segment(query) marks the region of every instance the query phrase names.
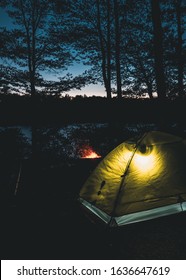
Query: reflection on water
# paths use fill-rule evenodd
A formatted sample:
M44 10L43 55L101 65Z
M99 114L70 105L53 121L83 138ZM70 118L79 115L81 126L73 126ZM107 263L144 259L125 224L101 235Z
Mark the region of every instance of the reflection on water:
M9 130L16 130L16 129L20 131L23 136L24 137L25 137L27 141L31 144L32 135L31 128L30 126L7 126L5 127L0 127L0 131L4 131L8 129Z
M148 131L159 130L158 125L153 123L135 123L129 124L116 122L118 123L75 123L61 126L43 127L39 127L35 130L36 138L36 151L39 157L47 160L51 159L54 161L58 159L64 162L73 159L78 159L84 157L103 157L115 147L126 140ZM7 130L19 130L19 141L20 139L20 135L27 141L28 145L32 145L32 131L30 126L11 126L7 127L0 127L0 132ZM175 129L175 124L171 124L169 128Z
M64 161L71 159L76 159L84 157L99 157L105 155L116 146L130 137L134 136L140 132L146 130L150 130L155 129L155 124L130 124L130 125L119 123L112 124L108 123L75 123L73 124L65 125L61 127L38 127L35 132L36 132L37 153L40 158L42 157L46 159L53 158L53 160L59 158ZM0 127L0 131L10 130L19 132L19 138L21 134L30 146L32 142L32 130L30 126L9 126L7 127Z

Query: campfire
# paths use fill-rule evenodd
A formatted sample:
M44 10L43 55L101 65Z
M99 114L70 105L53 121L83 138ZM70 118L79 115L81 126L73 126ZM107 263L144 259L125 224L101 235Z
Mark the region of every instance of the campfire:
M101 156L97 153L90 147L87 147L81 150L81 158L84 159L92 159L101 158Z

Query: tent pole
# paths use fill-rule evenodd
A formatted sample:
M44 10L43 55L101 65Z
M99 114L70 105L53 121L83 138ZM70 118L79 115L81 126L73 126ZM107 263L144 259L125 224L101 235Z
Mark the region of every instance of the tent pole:
M123 175L121 175L122 178L118 192L116 196L115 203L114 201L113 211L112 211L110 220L108 224L108 226L110 226L115 223L115 220L113 220L114 215L115 211L117 205L121 190L122 190L123 184L124 181L129 169L130 165L137 150L140 144L146 136L148 133L147 131L136 143L136 145L132 154L129 160L128 161L128 162Z

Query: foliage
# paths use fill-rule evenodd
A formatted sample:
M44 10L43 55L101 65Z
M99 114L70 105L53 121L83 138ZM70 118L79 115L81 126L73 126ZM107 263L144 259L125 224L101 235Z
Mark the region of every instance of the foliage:
M59 95L74 88L79 89L92 83L103 83L108 98L118 94L121 82L122 95L134 97L147 96L151 98L156 96L157 89L155 56L155 42L153 32L152 1L146 0L135 1L131 0L106 0L102 1L98 0L71 0L67 1L57 0L18 0L2 0L0 5L8 14L13 22L13 26L10 30L5 27L0 29L1 45L0 51L1 61L1 92L10 93L14 87L14 92L27 92L34 96L35 92L42 94ZM160 0L161 24L163 32L162 41L162 48L163 72L165 76L166 88L166 96L170 98L183 97L185 88L185 54L186 50L185 37L185 5L183 0L172 0L166 1ZM75 76L68 73L68 67L80 62L90 69L79 75ZM46 71L54 73L56 78L51 81L44 78Z

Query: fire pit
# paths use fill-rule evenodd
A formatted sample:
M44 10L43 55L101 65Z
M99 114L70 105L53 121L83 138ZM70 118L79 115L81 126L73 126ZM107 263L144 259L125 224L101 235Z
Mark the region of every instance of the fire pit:
M90 152L86 154L86 155L81 157L81 159L94 159L101 158L101 156L96 153L97 152L91 151Z
M92 159L101 158L101 157L98 153L94 151L92 147L88 146L84 147L83 147L80 152L81 158L82 159Z
M100 162L101 158L102 158L100 154L95 151L92 147L88 146L85 146L81 148L80 153L80 157L78 161L79 162L81 166L85 166L90 168L92 168L90 169L95 168L96 165Z

